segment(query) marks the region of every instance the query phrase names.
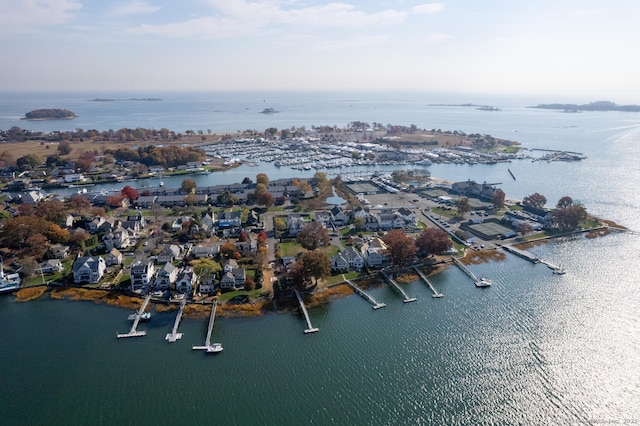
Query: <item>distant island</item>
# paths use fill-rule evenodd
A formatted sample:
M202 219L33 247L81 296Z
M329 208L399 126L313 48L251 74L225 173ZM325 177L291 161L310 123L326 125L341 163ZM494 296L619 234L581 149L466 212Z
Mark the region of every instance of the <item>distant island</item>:
M23 119L26 120L55 120L72 119L77 117L72 111L65 109L37 109L26 113Z
M273 108L266 108L261 111L262 114L270 114L277 113L280 111L278 111Z
M471 103L466 103L462 104L430 104L427 106L432 107L443 107L441 106L448 107L472 107L478 110L487 111L501 111L501 109L496 107L485 105L479 105Z
M160 101L163 99L159 98L129 98L125 99L115 98L96 98L88 100L91 102L107 102L128 101Z
M556 110L567 112L594 111L611 111L634 112L640 112L640 105L618 105L609 101L599 101L581 105L577 104L562 104L558 103L550 104L540 104L536 106L530 106L529 108L547 109Z

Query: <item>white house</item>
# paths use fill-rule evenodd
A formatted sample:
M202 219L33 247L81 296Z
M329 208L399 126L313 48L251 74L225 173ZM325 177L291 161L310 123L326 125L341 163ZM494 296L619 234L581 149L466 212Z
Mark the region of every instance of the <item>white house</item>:
M365 261L363 257L360 252L353 247L349 247L343 252L343 256L347 259L349 265L349 269L355 271L359 271L363 269L365 265Z
M156 277L154 287L159 290L169 290L176 281L179 272L179 268L170 263L166 263L163 268L159 269L156 274Z
M152 282L155 270L154 262L148 261L137 261L131 265L131 290L134 291L142 290L143 291L147 290Z
M40 263L39 267L42 274L46 274L48 275L57 273L63 271L63 266L60 259L51 259Z
M197 277L193 271L189 270L184 270L179 273L176 282L176 291L179 293L188 294L192 293L196 282Z
M78 257L73 264L73 269L74 283L78 284L81 283L91 283L93 284L98 283L103 276L106 269L106 265L104 259L98 256L86 256L84 257Z
M331 270L339 272L345 272L349 271L349 263L345 256L341 253L336 253L331 257L330 261L331 265Z
M122 264L123 258L122 254L118 249L114 248L105 256L105 262L107 266L111 266L115 265Z
M343 226L347 224L349 220L349 216L342 208L338 206L334 206L330 211L332 218L333 221L336 226Z
M202 294L211 294L215 293L217 285L217 281L214 274L205 274L200 278L198 286L198 292Z

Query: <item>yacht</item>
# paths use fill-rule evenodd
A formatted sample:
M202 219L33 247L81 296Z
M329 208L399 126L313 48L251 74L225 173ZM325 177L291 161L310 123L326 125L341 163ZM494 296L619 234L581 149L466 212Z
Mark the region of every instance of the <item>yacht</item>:
M483 277L481 278L475 282L476 287L488 287L492 285L492 281L485 277Z
M206 353L218 353L222 351L223 349L221 343L213 343L206 349Z

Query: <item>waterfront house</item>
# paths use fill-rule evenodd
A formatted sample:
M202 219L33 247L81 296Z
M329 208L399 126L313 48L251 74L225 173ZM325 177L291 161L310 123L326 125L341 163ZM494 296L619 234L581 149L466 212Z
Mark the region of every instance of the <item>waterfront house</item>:
M159 269L156 274L154 288L160 290L167 290L171 288L176 281L180 270L179 268L170 263L166 263L163 268Z
M365 265L365 261L360 252L353 247L349 247L342 253L348 262L349 270L355 271L359 271L363 269Z
M349 271L349 263L345 256L341 253L336 253L331 257L330 261L332 270L338 272L345 272Z
M385 266L388 260L386 255L387 247L385 243L381 239L374 237L367 243L363 244L360 251L363 258L368 266L374 268L379 268Z
M198 292L202 294L213 294L216 292L217 282L215 274L206 274L201 277L200 278L198 286Z
M109 252L105 257L105 260L106 266L112 266L122 264L123 259L123 255L122 254L119 250L114 247Z
M165 263L171 263L178 259L181 253L181 247L176 245L172 244L164 246L163 250L158 254L156 263L162 264Z
M104 259L98 256L85 256L83 257L78 257L73 264L73 271L74 283L78 284L85 283L91 283L93 284L98 283L103 276L106 269L106 265Z
M220 288L224 290L234 289L235 285L235 278L233 274L229 271L230 272L224 272L220 281Z
M63 271L63 266L60 259L51 259L40 263L39 267L42 274L51 275Z
M136 291L141 291L146 292L151 284L154 276L155 271L155 267L152 261L145 260L143 261L137 261L131 265L131 290L135 292Z
M184 270L178 274L176 282L176 292L186 294L191 294L196 283L197 277L193 271L189 270Z

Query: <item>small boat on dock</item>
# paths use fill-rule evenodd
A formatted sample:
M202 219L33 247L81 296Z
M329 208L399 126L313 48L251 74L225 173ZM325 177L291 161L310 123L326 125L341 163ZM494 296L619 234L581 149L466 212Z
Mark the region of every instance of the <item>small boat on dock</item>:
M207 353L216 354L214 353L219 353L223 351L223 346L220 344L222 343L214 343L207 347L206 352Z
M475 286L478 287L489 287L492 285L492 281L485 277L482 277L476 281L475 282Z

